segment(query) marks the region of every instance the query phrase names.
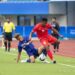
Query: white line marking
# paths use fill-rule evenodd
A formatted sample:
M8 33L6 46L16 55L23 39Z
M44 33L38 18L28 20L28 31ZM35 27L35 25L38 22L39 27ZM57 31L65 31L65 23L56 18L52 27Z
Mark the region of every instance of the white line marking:
M17 51L16 53L6 52L2 52L0 53L7 54L17 56ZM22 55L23 58L26 58L24 57L26 56Z
M62 65L68 67L75 68L75 66L67 64L59 63L57 64ZM13 55L17 56L17 54L9 53L6 54ZM21 56L25 58L25 56L23 55Z
M68 67L75 68L75 66L67 64L59 63L57 64L62 65ZM6 54L17 56L17 54L13 53L8 53ZM26 58L25 57L25 56L22 55L22 57ZM3 51L2 53L4 53Z
M59 63L57 64L62 65L68 67L75 68L75 66L67 64Z

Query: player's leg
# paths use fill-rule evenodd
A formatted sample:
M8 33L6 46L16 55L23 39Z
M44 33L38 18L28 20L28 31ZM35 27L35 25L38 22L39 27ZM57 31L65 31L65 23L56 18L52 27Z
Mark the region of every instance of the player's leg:
M49 57L53 63L56 63L56 61L55 61L53 53L51 49L50 50L50 46L46 46L48 58Z
M57 43L53 43L54 53L57 51ZM53 37L57 38L57 35L56 34L52 34Z
M12 41L8 41L8 52L10 52L11 42Z
M52 51L50 49L50 45L48 41L48 39L42 39L41 41L42 45L46 48L47 53L49 57L53 63L56 63L54 59Z
M50 35L49 37L48 35L48 39L51 44L57 43L58 44L61 42L56 38Z
M4 33L4 41L5 51L7 51L7 33Z
M29 57L29 60L28 58L26 62L30 63L34 63L35 61L35 51L36 53L35 49L28 49L30 50L26 50L26 52Z
M5 51L7 51L7 40L4 40Z
M56 44L57 45L58 44L59 46L60 42L57 38L56 38L50 35L49 37L48 35L48 39L51 44Z
M50 63L50 62L46 60L47 54L46 48L45 50L44 48L42 52L39 56L39 60L43 62L44 63Z
M38 56L40 60L44 63L51 63L49 62L46 60L45 60L47 56L47 52L45 48L43 47L39 48L42 49L42 53L40 54L38 53L39 47L38 49L34 49L34 53L33 51L35 59L36 59Z
M59 50L59 44L60 43L56 42L53 44L54 48L54 53ZM54 36L58 41L59 36L56 34Z
M45 56L47 56L47 52L45 48L44 48L42 52Z
M45 47L42 45L38 48L38 54L40 55L42 53L46 56L47 56L47 52Z
M57 48L57 44L55 43L53 44L54 50L54 54L56 52Z
M61 43L56 43L57 51L58 53L59 49L59 44ZM59 36L57 34L56 38L59 39Z
M39 47L38 50L38 51L39 56L42 52L44 48L45 50L45 47L43 45Z
M35 63L35 57L33 55L28 58L30 59L21 60L22 63L26 62L29 63Z
M59 40L54 37L50 35L48 37L48 41L52 44L59 44L60 43Z
M59 50L59 42L57 45L57 53Z
M8 36L8 51L10 52L11 45L12 37L12 33L9 33Z
M34 56L30 56L30 58L29 58L31 62L31 63L35 63L35 57Z
M50 35L47 37L49 43L54 44L55 43L59 44L60 43L59 40L54 37ZM51 52L46 53L48 54L48 56L53 55L53 53ZM52 59L55 64L56 62L53 56L52 57Z

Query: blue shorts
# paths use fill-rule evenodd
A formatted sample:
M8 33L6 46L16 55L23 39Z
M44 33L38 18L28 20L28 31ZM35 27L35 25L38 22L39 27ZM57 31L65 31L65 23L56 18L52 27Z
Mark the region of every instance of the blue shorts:
M26 50L26 51L29 57L32 56L34 56L36 58L39 56L38 51L37 49L30 49Z

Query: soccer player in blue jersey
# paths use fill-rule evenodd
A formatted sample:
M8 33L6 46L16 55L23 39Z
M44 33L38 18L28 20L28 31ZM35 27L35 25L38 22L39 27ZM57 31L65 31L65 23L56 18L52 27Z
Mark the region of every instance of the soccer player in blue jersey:
M43 49L43 52L45 55L47 55L46 51L45 50L42 46L37 49L36 49L32 43L32 41L28 39L30 38L28 37L24 37L24 38L18 34L15 34L15 38L19 41L18 46L18 51L17 64L19 62L21 55L22 49L24 49L28 55L29 57L29 59L25 62L34 63L35 61L35 60L42 52L40 52L41 50L39 49Z

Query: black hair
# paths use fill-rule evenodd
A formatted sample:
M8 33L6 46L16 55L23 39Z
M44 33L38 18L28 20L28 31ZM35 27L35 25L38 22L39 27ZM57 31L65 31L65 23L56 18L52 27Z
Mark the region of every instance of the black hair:
M46 21L47 22L48 21L47 18L42 18L42 21Z

